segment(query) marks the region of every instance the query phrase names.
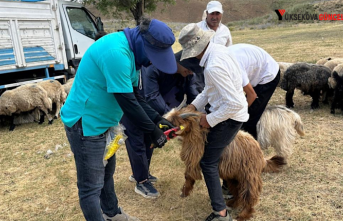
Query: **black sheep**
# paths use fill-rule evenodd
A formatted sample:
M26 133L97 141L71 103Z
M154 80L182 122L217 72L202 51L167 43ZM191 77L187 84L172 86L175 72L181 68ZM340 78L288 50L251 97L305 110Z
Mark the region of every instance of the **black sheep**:
M311 108L314 109L319 107L319 99L321 92L324 94L324 103L328 103L326 95L329 89L328 84L328 79L331 75L331 71L327 67L320 65L311 64L305 63L296 63L288 68L285 73L281 83L281 88L287 91L286 96L286 106L293 109L294 105L293 99L294 91L296 88L302 91L304 95L310 95L312 98Z

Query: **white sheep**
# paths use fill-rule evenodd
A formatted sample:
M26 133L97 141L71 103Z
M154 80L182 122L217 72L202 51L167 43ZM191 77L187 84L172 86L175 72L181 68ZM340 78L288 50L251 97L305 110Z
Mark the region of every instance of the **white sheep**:
M56 80L45 80L47 81L42 81L37 83L37 85L41 86L47 92L47 96L51 99L52 103L56 105L56 109L52 114L57 120L59 113L61 107L64 103L66 99L67 95L65 92L64 88L60 82ZM44 118L40 120L43 120L44 122ZM53 122L49 122L50 124Z
M68 95L71 89L74 79L75 78L70 78L63 86L66 93Z
M334 57L327 57L319 59L316 63L318 65L323 65L328 61L335 59L337 58Z
M52 103L50 98L48 98L47 93L43 88L35 84L26 84L28 85L23 85L11 90L8 90L3 93L0 98L0 115L4 115L11 116L15 114L32 111L37 108L45 113L48 117L50 122L52 120L48 113L52 108ZM12 118L12 123L13 125L14 118Z
M328 61L323 65L328 68L329 68L332 72L334 68L338 65L343 63L343 58L335 58L337 59L333 59Z

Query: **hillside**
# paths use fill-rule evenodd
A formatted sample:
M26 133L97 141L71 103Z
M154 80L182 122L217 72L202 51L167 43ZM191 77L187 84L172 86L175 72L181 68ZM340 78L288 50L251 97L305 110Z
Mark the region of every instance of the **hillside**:
M341 13L343 9L343 0L321 0L317 1L311 0L262 0L246 0L242 1L232 0L221 0L224 10L223 19L223 23L247 20L270 15L276 16L274 12L275 9L289 9L307 7L303 4L312 6L318 12L337 13ZM209 0L176 0L175 5L164 5L159 3L156 11L151 14L151 16L160 20L167 22L176 22L187 23L200 21L203 11L204 11ZM96 10L94 6L87 6L94 14L102 16L104 20L111 20L111 17L102 15L99 11Z

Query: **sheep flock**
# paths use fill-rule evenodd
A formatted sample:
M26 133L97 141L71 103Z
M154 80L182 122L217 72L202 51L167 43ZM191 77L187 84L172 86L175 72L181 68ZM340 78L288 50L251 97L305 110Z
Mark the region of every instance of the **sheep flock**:
M3 92L0 97L0 125L10 124L9 130L12 131L18 125L26 123L37 122L41 124L44 122L44 118L48 119L49 124L53 124L53 119L57 119L59 116L59 112L61 107L64 103L72 85L73 79L69 79L67 83L62 85L58 80L46 80L35 83L25 84L15 88Z

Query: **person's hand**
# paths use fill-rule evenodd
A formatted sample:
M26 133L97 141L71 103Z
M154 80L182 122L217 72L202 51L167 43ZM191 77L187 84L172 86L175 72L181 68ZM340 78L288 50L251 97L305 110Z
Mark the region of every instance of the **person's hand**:
M171 122L162 117L161 118L157 123L157 127L161 129L163 130L161 131L165 131L175 127ZM162 125L162 128L159 126Z
M202 114L200 119L200 123L199 123L201 127L208 128L210 128L211 127L208 122L206 118L206 114Z
M154 130L151 134L150 136L152 141L152 144L150 148L155 148L155 147L159 148L163 147L166 142L167 142L167 138L166 136L161 129L160 129L156 126Z
M180 73L183 77L187 77L188 75L192 75L193 73L192 71L184 67L178 63L177 64L177 73Z

